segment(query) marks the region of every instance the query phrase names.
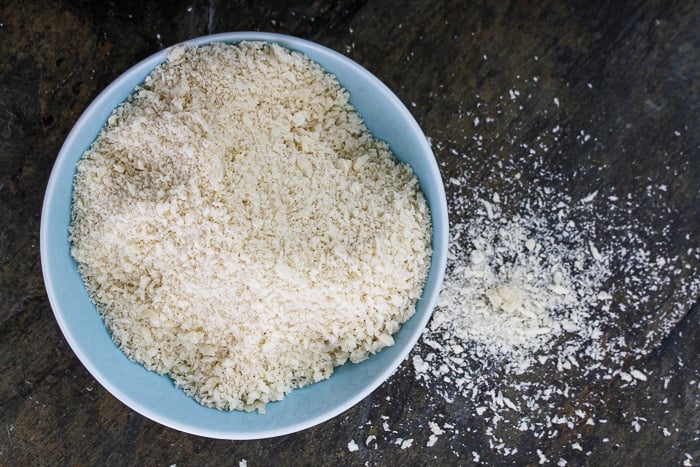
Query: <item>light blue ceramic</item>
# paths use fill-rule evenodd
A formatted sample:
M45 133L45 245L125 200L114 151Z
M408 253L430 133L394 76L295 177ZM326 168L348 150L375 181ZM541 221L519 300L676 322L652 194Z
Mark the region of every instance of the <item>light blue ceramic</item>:
M169 378L146 370L140 365L129 361L111 339L95 307L90 301L69 251L68 228L70 220L72 185L76 163L95 138L112 110L125 99L153 68L166 60L168 49L164 50L135 65L105 89L85 111L67 138L57 158L48 183L42 210L40 241L42 267L47 293L58 323L69 344L90 373L110 392L130 408L155 421L178 430L207 437L229 439L256 439L296 432L323 422L343 412L367 396L392 374L417 341L432 312L443 278L448 240L448 222L445 195L438 167L425 136L407 109L391 91L368 71L344 56L320 45L293 37L266 33L243 32L220 34L193 39L187 43L199 45L217 41L230 43L245 40L271 41L305 54L331 72L350 93L351 101L375 136L387 142L399 159L412 165L430 206L433 226L433 256L427 284L414 316L402 326L395 338L395 345L385 349L360 364L346 364L336 369L330 379L294 391L282 401L268 404L266 413L226 412L204 407L175 387Z

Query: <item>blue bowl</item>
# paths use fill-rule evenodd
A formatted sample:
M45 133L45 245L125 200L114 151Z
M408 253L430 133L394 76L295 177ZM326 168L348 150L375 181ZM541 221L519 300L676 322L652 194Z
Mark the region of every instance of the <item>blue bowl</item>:
M397 157L412 167L430 206L433 230L432 243L433 253L427 282L421 299L417 302L415 315L404 324L395 336L395 345L386 348L359 364L348 363L338 367L329 379L293 391L281 401L269 403L264 413L219 410L202 406L174 385L169 377L156 374L129 360L113 341L86 290L70 252L68 233L71 212L72 186L77 161L94 140L110 114L156 66L167 60L168 49L156 53L128 70L105 89L84 112L68 136L57 158L48 183L42 210L40 241L42 269L47 293L57 321L67 341L80 360L100 384L131 409L159 423L181 431L212 438L231 439L258 439L296 432L323 422L343 412L367 396L392 374L417 341L435 306L443 278L448 244L448 221L445 193L438 167L425 136L408 110L392 92L372 74L345 56L312 42L284 35L253 32L241 32L212 35L191 40L186 43L200 45L218 41L230 43L246 40L268 41L305 54L335 76L349 92L351 101L374 136L388 143Z

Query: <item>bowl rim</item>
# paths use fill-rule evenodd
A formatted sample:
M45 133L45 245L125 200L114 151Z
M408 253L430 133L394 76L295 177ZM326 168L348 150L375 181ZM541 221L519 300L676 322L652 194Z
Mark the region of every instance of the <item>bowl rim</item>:
M45 288L55 318L64 337L75 354L92 376L111 394L131 409L160 424L183 432L212 438L237 440L270 438L304 430L331 419L351 408L371 393L391 376L414 347L429 320L436 305L446 266L449 225L444 187L437 163L428 141L412 114L394 93L372 73L347 56L314 42L293 36L275 33L248 31L239 31L200 36L176 43L153 54L131 66L116 78L94 98L75 123L58 153L50 174L42 205L40 232L40 257ZM215 42L234 43L247 40L273 42L293 50L301 49L312 50L316 55L329 56L329 60L339 60L349 66L365 80L371 82L400 112L405 114L413 132L422 137L420 152L431 156L427 162L430 171L428 178L440 181L436 187L438 201L431 205L432 243L433 247L430 270L420 300L426 302L426 311L420 316L413 315L410 319L419 319L419 323L403 344L401 350L370 383L366 385L352 397L315 417L281 427L255 431L213 430L201 427L195 427L179 418L155 411L118 388L99 365L94 364L78 341L76 331L67 323L59 298L61 292L57 289L51 269L52 259L49 244L50 231L48 218L51 213L52 205L59 196L57 185L60 179L65 177L66 164L74 169L75 163L68 160L72 148L81 130L91 117L92 111L100 106L120 83L137 71L147 66L151 70L164 61L172 49L184 45L204 45ZM441 225L434 225L435 219L442 220ZM72 188L69 193L72 204ZM437 251L435 245L441 246Z

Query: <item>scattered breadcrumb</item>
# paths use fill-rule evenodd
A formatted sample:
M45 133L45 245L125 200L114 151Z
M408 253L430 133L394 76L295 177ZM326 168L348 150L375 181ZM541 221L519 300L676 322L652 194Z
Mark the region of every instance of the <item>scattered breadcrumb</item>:
M627 192L604 181L597 182L595 175L611 169L598 163L607 147L605 137L580 128L574 131L565 121L552 118L552 91L533 78L525 90L522 81L486 103L478 95L473 111L460 104L456 119L462 123L463 135L436 131L429 140L448 176L445 181L452 226L446 276L439 304L422 338L410 357L415 378L423 385L432 407L422 409L430 414L421 430L397 420L392 424L393 432L430 449L440 443L440 452L453 453L455 463L461 464L470 452L474 463L578 465L605 442L615 450L619 440L603 435L594 444L582 434L596 429L609 436L612 422L618 436L647 432L644 427L657 427L659 438L669 440L684 427L659 425L648 416L656 413L640 406L615 415L615 420L608 420L604 399L611 386L618 386L621 395L641 391L661 404L673 404L678 397L669 381L685 367L682 358L660 374L648 367L646 357L656 349L695 302L700 292L700 249L692 234L682 233L688 245L679 249L673 239L678 214L666 201L672 186L666 181L691 167L670 165L659 169L658 176L638 180L638 191L626 184ZM594 142L601 144L587 147L574 174L561 172L562 151ZM537 128L519 123L523 108L539 109ZM578 180L584 174L595 188L587 190ZM490 140L477 132L488 124ZM566 111L556 97L557 113ZM379 431L387 439L393 434Z
M597 389L618 379L623 387L646 384L652 376L635 363L653 350L692 304L700 289L700 277L684 274L698 263L700 249L691 247L681 254L671 251L666 241L650 242L655 228L645 224L638 212L653 205L660 218L670 212L656 194L666 192L667 184L649 181L640 199L638 194L616 192L615 187L599 185L596 190L574 196L566 177L547 165L548 155L568 136L581 143L599 140L583 130L572 134L554 119L534 135L527 129L527 142L516 139L519 128L511 123L508 137L488 142L503 153L495 158L482 152L486 143L472 121L499 121L509 108L516 113L521 110L515 99L533 106L528 94L521 96L510 88L495 111L480 101L475 112L465 112L465 140L472 143L468 149L432 136L432 146L451 166L480 167L495 159L498 165L489 169L490 178L475 170L452 176L447 180L448 205L452 222L448 267L438 307L411 358L416 378L448 403L472 408L459 416L481 421L492 452L506 458L519 452L503 440L513 438L512 429L536 439L547 439L563 431L570 433L582 425L604 424L608 420L591 418L599 403ZM654 314L657 291L674 283L674 307L664 306L663 320ZM566 465L568 459L541 450L521 459ZM646 417L625 412L624 417L635 432L644 429ZM435 445L436 435L427 432L427 447ZM584 451L579 441L572 441L571 450ZM658 323L641 334L642 323ZM552 98L556 107L561 107L558 97ZM674 219L669 213L667 230Z

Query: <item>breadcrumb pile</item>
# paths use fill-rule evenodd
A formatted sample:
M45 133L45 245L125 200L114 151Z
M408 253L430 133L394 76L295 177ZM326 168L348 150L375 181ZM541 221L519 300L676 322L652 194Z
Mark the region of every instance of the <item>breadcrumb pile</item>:
M397 161L386 144L372 137L335 78L305 56L272 43L246 42L177 48L109 118L101 133L79 161L75 178L70 236L73 254L90 295L115 340L129 358L165 375L204 405L227 410L264 410L265 403L283 398L291 390L329 377L336 365L360 361L394 342L392 336L413 313L427 276L431 254L431 227L428 207L411 168Z

